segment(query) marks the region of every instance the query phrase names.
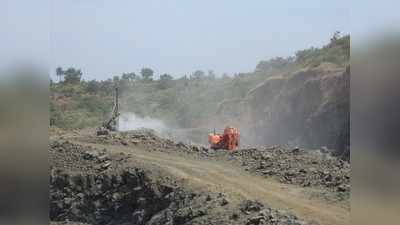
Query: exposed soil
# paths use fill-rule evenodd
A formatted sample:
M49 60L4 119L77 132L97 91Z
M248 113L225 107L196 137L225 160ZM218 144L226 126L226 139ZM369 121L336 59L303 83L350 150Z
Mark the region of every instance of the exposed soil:
M96 136L91 132L84 131L63 133L52 136L49 150L51 166L51 189L50 198L51 204L50 217L54 224L190 224L349 224L349 213L348 200L350 167L347 163L323 153L313 153L299 149L290 150L280 147L240 150L232 154L225 151L214 151L205 147L180 143L158 137L153 132L143 130L130 132L114 133L107 136ZM317 193L325 193L322 198Z

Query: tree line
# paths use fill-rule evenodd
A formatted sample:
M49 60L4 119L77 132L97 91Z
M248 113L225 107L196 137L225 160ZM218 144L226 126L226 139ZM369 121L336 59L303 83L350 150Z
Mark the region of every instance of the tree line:
M60 92L60 87L65 87L61 89L63 92L76 91L76 88L71 90L70 86L74 86L78 85L81 86L82 91L93 94L111 94L115 86L117 86L122 90L123 90L136 85L137 82L142 84L149 83L156 83L159 89L167 89L174 86L174 80L181 80L187 85L189 81L216 80L216 75L213 70L208 70L207 73L201 70L197 70L190 74L189 76L185 75L179 78L175 78L171 75L167 73L160 74L158 80L154 79L154 70L147 67L142 68L139 74L133 72L129 72L114 76L106 80L96 80L84 81L82 70L72 67L65 69L61 67L57 67L55 72L56 72L57 81L55 82L50 78L50 84L57 87Z

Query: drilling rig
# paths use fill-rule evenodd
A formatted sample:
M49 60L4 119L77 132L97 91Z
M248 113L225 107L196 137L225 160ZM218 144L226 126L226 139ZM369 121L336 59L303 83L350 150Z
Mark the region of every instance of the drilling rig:
M110 118L104 121L102 125L97 130L97 135L106 135L110 132L108 131L117 131L118 129L118 118L120 114L119 109L119 96L118 87L115 88L114 102L113 107Z

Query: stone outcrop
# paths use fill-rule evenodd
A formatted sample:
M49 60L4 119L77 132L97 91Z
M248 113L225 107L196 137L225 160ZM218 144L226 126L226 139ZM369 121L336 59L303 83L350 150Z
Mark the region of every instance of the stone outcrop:
M350 73L350 68L339 68L329 64L323 64L318 67L310 69L304 69L289 75L270 77L264 82L248 92L247 96L240 100L222 102L219 111L219 116L222 123L238 126L241 131L244 144L274 145L279 144L290 144L314 149L325 146L329 149L335 149L345 157L349 156L349 137Z

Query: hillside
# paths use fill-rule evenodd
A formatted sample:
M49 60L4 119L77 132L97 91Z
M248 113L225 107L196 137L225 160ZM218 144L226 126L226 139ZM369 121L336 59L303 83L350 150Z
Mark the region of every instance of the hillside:
M81 79L82 73L69 68L69 77L79 77L79 81L65 78L63 82L51 83L50 125L65 129L70 129L99 126L111 109L113 90L114 86L119 86L121 93L121 112L133 113L137 116L161 120L171 135L199 143L205 143L206 134L214 128L218 130L229 124L238 126L241 131L244 145L284 144L288 143L310 148L319 148L323 146L344 152L348 147L349 75L350 36L333 36L328 44L320 48L311 48L296 52L294 56L285 58L279 57L259 62L253 72L235 74L231 76L217 76L211 71L207 74L201 71L175 79L170 75L164 74L157 80L153 80L147 70L140 76L133 73L128 73L103 81L85 81Z
M249 91L246 97L232 101L225 101L220 106L218 114L219 119L223 124L246 125L241 127L242 134L247 138L246 142L250 143L280 145L288 143L298 146L305 146L309 148L319 148L323 146L339 150L338 154L344 153L343 157L348 157L349 139L349 129L350 117L349 113L350 83L350 75L349 68L344 69L331 64L323 64L314 68L300 70L286 77L278 76L273 76L253 89Z
M283 58L279 57L258 63L254 71L226 76L216 76L211 70L207 74L199 70L190 75L174 79L170 74L162 74L159 79L153 79L154 73L151 68L143 68L139 76L131 71L104 81L84 81L82 70L73 68L57 68L58 82L50 82L50 141L48 150L50 166L50 220L53 225L103 224L194 225L224 224L269 225L283 224L288 225L346 225L350 223L350 209L349 116L349 86L350 78L349 55L349 35L339 38L336 34L326 46L299 51L292 57ZM214 129L220 131L227 125L236 126L240 132L240 147L234 151L209 148L206 135ZM117 86L120 91L120 129L99 135L96 130L109 115L113 105L114 91ZM153 129L137 129L141 127Z

